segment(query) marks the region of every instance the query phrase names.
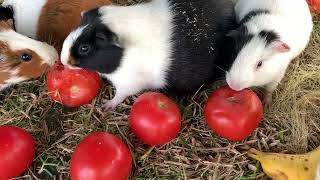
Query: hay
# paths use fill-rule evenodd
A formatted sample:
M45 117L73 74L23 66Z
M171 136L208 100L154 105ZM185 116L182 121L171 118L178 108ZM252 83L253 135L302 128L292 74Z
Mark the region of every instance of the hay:
M244 142L232 143L215 135L207 126L203 118L203 107L209 94L215 89L215 85L208 89L199 91L195 94L181 98L172 97L181 106L183 121L181 131L177 139L163 146L157 147L150 152L150 148L140 143L130 130L128 123L128 114L136 96L131 97L119 106L115 112L103 113L99 107L99 103L103 96L110 97L114 90L110 85L105 85L101 93L93 103L79 108L70 109L52 102L46 93L44 78L38 80L26 82L16 86L5 92L0 93L0 125L9 124L22 127L32 134L36 142L37 154L32 166L18 180L56 179L65 180L70 178L69 171L70 158L73 151L82 138L94 131L107 131L117 136L127 143L134 157L134 165L131 179L145 180L150 179L195 179L193 180L236 179L246 180L253 179L267 179L258 163L248 157L238 149L244 145L248 145L264 151L298 153L313 149L320 145L320 65L320 16L314 18L315 24L315 29L309 46L303 54L292 63L286 77L273 96L273 104L270 109L266 110L264 119L259 128L248 138ZM128 2L133 3L142 0L117 0L122 3Z
M298 58L294 62L289 68L286 78L282 82L278 90L275 94L273 100L273 105L269 112L267 112L267 120L281 125L282 128L290 130L286 133L287 148L294 152L303 152L320 144L320 140L319 136L320 130L320 36L319 17L314 17L315 24L315 28L309 45L304 53Z

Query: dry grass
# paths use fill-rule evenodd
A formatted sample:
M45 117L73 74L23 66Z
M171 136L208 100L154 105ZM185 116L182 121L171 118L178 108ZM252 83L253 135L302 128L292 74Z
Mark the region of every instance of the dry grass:
M279 124L284 128L290 130L286 136L287 140L286 147L292 151L303 152L320 144L319 134L320 132L320 60L320 28L319 24L320 19L319 16L314 18L315 26L313 37L306 51L292 65L289 70L290 72L287 77L283 82L275 96L273 109L272 107L267 118L271 122Z
M264 121L252 135L243 142L233 143L218 137L210 131L204 122L202 108L209 94L214 90L214 86L208 89L186 97L172 97L180 105L183 117L182 129L177 139L168 144L156 148L144 159L140 158L148 152L149 147L140 143L130 131L128 124L128 116L133 100L137 97L131 97L114 112L104 114L98 106L103 95L110 97L114 90L111 86L105 85L101 94L92 104L78 108L66 108L51 101L47 95L43 78L34 81L21 84L0 95L0 125L10 124L22 127L32 134L36 141L37 155L33 164L20 179L28 180L35 179L58 179L65 180L69 179L69 160L74 149L81 139L91 132L100 130L111 132L127 143L134 157L134 165L131 179L205 179L239 179L243 180L254 179L267 179L258 163L246 157L245 153L238 151L240 146L247 145L266 151L285 152L305 152L313 149L320 144L320 57L320 17L316 17L315 22L315 30L310 45L304 54L293 63L286 78L275 94L272 109L266 110Z

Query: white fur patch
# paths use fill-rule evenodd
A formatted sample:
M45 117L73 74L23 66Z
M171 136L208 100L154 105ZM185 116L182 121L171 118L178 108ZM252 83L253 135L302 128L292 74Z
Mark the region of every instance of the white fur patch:
M4 82L6 84L0 84L0 92L15 84L19 83L28 79L29 78L21 77L14 76Z
M38 25L38 21L41 14L42 8L45 4L46 4L47 0L4 0L3 2L3 6L10 6L13 8L14 12L15 25L17 32L21 33L30 37L34 39L36 38L36 34Z
M16 31L10 30L0 31L0 41L2 41L8 44L10 49L13 51L21 50L25 49L29 49L33 51L39 55L39 56L43 61L43 63L46 63L50 65L54 64L54 62L58 60L59 57L57 52L54 47L42 42L38 41L32 39L15 32Z
M0 92L6 89L12 85L10 84L0 84Z
M84 29L88 26L86 25L87 26L80 27L75 30L71 32L65 40L63 44L63 45L61 53L61 61L64 65L68 65L69 55L70 57L70 51L73 45L76 40L82 33L83 29Z
M107 25L118 37L125 51L120 67L115 72L106 75L115 85L122 86L135 87L140 90L147 88L163 88L166 84L166 72L170 65L170 57L172 45L171 40L173 28L172 20L174 16L170 10L170 6L167 0L153 0L153 2L124 7L116 6L113 5L101 7L99 11L103 15L102 17L103 23Z
M15 76L13 77L12 77L9 79L5 81L5 83L10 84L14 84L27 80L27 78L23 77L19 77Z

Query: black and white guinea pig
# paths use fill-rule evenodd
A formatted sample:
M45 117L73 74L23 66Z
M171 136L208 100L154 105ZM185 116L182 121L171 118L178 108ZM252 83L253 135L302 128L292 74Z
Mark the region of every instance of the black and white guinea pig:
M1 91L10 86L17 83L34 78L37 78L44 73L49 66L54 64L59 58L58 54L54 47L42 42L31 39L28 37L15 32L10 25L6 20L0 19L0 91ZM0 13L1 18L7 17L2 13Z
M87 10L111 3L111 0L35 0L4 0L2 6L12 10L14 15L15 27L16 31L20 33L28 36L34 39L45 42L55 46L58 51L60 51L64 40L72 30L79 26L81 17L81 12Z
M238 24L238 29L230 31L229 36L234 39L235 45L233 52L234 61L226 76L227 82L232 89L237 90L241 90L249 87L258 86L264 86L267 93L265 97L270 102L271 93L275 90L277 86L284 76L287 68L291 61L299 55L305 48L309 41L313 26L312 18L307 4L305 0L256 0L252 1L244 0L239 0L235 6L236 20Z
M214 69L220 50L220 45L223 41L226 33L234 27L233 0L153 0L149 2L125 7L110 5L91 10L83 14L81 25L68 36L63 45L61 60L65 65L96 70L112 82L116 89L115 97L103 105L104 110L113 109L127 97L146 89L162 89L178 91L193 91L208 81L215 74Z

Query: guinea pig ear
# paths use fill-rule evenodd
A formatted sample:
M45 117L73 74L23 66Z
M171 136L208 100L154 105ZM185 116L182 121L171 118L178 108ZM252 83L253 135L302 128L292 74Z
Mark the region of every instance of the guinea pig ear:
M289 45L283 42L284 41L277 40L275 41L271 44L273 50L278 53L285 53L290 51L290 49Z

